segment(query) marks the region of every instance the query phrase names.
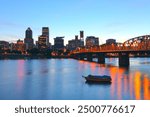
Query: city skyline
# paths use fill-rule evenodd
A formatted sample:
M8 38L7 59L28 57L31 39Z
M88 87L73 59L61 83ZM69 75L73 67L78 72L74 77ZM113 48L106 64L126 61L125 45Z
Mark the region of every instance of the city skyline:
M75 1L71 0L61 1L55 0L48 1L50 0L30 0L22 1L16 0L10 1L6 0L2 0L0 10L1 15L0 18L0 25L1 29L0 36L0 40L4 40L8 41L22 39L25 37L24 32L28 26L33 30L33 39L36 41L41 33L41 27L49 27L50 33L50 41L53 45L54 41L54 38L58 36L65 36L65 44L67 44L69 40L73 39L75 35L79 35L79 30L84 30L85 36L95 36L100 38L100 44L105 42L107 39L112 38L117 39L118 42L124 42L124 41L137 36L145 35L150 33L149 25L150 17L148 14L150 10L149 5L150 1L146 0L134 0L130 1L128 0L124 1L116 0L111 0L111 2L107 0L77 0Z

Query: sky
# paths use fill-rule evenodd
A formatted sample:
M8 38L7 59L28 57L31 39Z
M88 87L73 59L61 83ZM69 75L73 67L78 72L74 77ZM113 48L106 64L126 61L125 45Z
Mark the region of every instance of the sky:
M117 42L123 42L131 38L139 36L146 35L150 33L150 10L149 3L150 5L150 0L0 0L0 40L12 41L14 40L21 39L25 39L25 30L30 26L33 32L33 36L34 40L38 40L38 36L42 34L42 27L49 27L50 31L50 41L53 45L54 41L53 37L54 38L58 36L65 36L64 40L66 45L70 39L74 39L74 35L79 35L79 30L84 30L85 36L95 36L100 38L100 44L105 43L106 39L112 38L117 40Z

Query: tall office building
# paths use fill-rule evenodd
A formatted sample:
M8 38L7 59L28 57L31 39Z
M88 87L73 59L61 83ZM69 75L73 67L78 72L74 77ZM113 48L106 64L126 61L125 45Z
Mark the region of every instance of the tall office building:
M75 35L75 40L78 40L78 35Z
M29 50L33 48L34 41L32 37L32 29L31 31L30 26L25 32L25 37L24 42L26 46L26 50Z
M94 36L88 36L86 39L86 46L89 47L95 46L99 46L99 38Z
M84 31L80 31L80 39L84 41Z
M106 42L106 44L116 44L116 39L107 39Z
M25 34L25 38L31 38L32 40L32 31L29 26L28 29L27 29Z
M64 37L58 37L54 38L54 49L59 50L64 48Z
M21 51L23 53L25 50L25 43L24 45L23 40L19 40L21 39L17 40L16 46L16 50Z
M49 40L49 27L43 27L42 30L42 34L43 36L47 36L46 44L49 48L50 45Z
M0 49L5 50L9 49L9 42L5 41L0 41Z
M45 35L40 35L38 38L38 47L40 50L47 49L48 45L47 47L47 36Z
M19 52L24 53L26 48L25 43L24 45L23 40L19 40L21 39L17 40L17 43L11 43L10 45L10 49L11 51L15 50L16 51L21 51Z
M75 39L69 40L68 43L68 49L70 50L74 50L79 47L83 47L84 46L84 42L80 39L79 40L77 35L76 34Z
M80 31L80 39L82 42L84 46L84 31Z

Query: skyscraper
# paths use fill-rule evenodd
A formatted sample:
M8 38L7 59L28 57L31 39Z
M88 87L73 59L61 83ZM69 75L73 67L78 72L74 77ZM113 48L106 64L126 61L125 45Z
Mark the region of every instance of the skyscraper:
M55 38L54 39L54 49L59 50L63 49L64 47L64 37L57 37Z
M29 26L25 33L25 38L29 38L32 39L32 30L30 28Z
M116 44L116 39L107 39L106 42L106 44Z
M87 36L86 41L86 46L89 47L95 46L99 46L99 38L94 36Z
M80 39L82 42L84 47L84 31L80 31Z
M80 31L80 39L84 41L84 31Z
M75 39L69 40L68 43L68 49L70 50L74 50L79 47L83 47L84 46L84 42L80 39L79 40L77 35L76 34Z
M28 28L25 32L25 37L24 42L26 46L26 50L29 50L33 48L33 46L34 42L32 41L34 41L32 37L32 31L29 26Z
M47 49L47 43L46 45L47 40L47 36L45 35L40 35L38 38L38 48L41 50Z
M49 42L49 27L43 27L42 30L42 35L47 37L46 44L49 48L50 43Z

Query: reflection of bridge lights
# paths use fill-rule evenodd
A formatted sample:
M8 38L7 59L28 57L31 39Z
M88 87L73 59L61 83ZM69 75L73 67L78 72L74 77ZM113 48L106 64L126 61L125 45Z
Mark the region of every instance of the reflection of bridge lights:
M144 99L150 99L150 95L149 86L149 82L148 78L145 77L143 81L144 85Z
M137 100L141 99L141 73L140 72L136 72L135 75L134 83L135 97Z

